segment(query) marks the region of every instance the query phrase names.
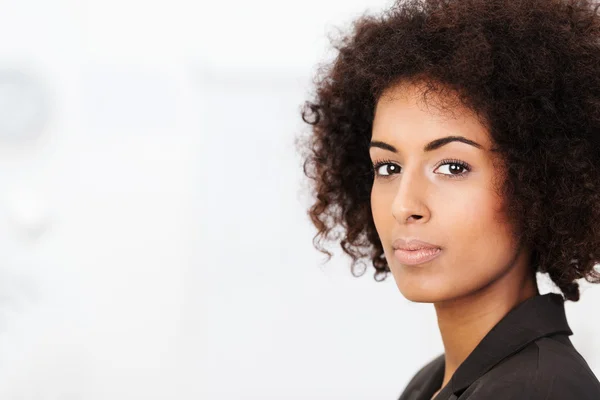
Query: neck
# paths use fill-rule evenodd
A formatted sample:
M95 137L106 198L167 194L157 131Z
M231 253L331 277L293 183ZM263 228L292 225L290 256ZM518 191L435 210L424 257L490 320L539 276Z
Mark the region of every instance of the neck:
M447 384L456 370L485 336L510 310L523 301L535 295L539 294L535 274L519 272L528 269L515 267L510 269L507 273L486 287L476 292L463 297L435 304L439 328L445 352L445 370L441 389Z

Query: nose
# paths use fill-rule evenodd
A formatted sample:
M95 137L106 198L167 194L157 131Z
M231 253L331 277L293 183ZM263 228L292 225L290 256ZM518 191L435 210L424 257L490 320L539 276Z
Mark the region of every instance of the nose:
M395 219L401 224L413 223L417 221L424 224L430 217L430 212L427 206L427 183L425 178L418 175L418 171L409 171L405 168L401 174L400 182L392 204L392 213Z

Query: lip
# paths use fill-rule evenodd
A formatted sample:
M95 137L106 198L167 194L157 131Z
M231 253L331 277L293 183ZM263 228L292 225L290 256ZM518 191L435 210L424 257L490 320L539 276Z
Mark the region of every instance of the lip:
M414 238L408 239L401 238L397 238L392 244L394 250L400 249L401 250L408 250L431 249L435 249L440 248L440 246L420 240Z
M399 262L403 264L410 265L416 265L424 263L430 261L439 256L442 251L442 248L424 248L417 250L412 250L394 249L394 255Z

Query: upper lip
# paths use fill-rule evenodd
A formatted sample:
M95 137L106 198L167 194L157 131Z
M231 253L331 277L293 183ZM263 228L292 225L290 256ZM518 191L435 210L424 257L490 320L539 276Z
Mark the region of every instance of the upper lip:
M392 243L393 249L412 250L416 250L426 248L440 248L439 246L414 238L410 238L406 239L402 238L398 238Z

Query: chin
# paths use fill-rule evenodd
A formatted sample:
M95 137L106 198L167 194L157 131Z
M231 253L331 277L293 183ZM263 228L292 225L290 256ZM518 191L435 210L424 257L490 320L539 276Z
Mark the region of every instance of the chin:
M459 297L468 293L468 285L462 280L456 281L456 277L449 274L443 264L439 264L439 257L435 259L430 263L414 266L408 266L400 264L392 256L389 260L389 267L398 288L401 293L407 300L417 303L439 303Z
M402 295L408 300L412 302L419 303L435 303L440 302L445 300L445 297L440 295L440 293L431 292L427 291L407 290L400 290Z
M396 277L396 275L394 275L398 289L407 300L418 303L438 303L456 297L456 294L448 293L447 288L444 288L441 282L436 282L432 279L411 279L411 277L403 276Z

